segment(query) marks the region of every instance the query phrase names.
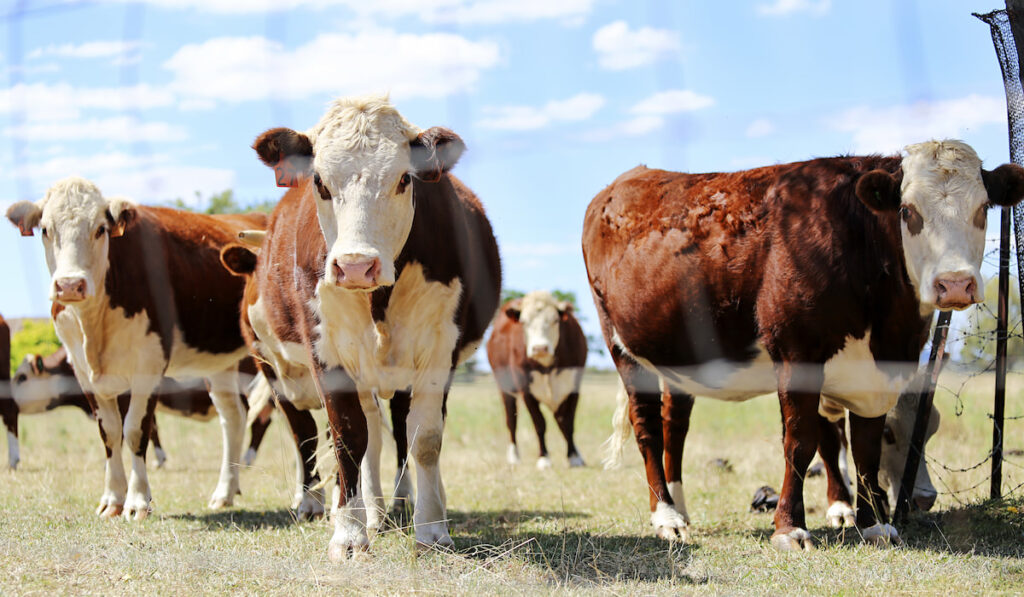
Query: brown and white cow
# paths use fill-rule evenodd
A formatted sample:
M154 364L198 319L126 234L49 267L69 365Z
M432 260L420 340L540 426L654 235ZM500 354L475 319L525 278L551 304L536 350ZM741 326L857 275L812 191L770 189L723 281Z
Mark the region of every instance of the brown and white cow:
M837 434L820 412L834 416L849 408L853 459L858 471L856 522L869 542L899 541L897 530L888 524L887 500L877 481L885 417L912 376L935 310L962 309L983 299L980 276L987 208L1017 204L1024 192L1024 169L1010 164L986 172L973 149L959 141L934 141L908 146L903 155L828 158L732 173L686 174L639 167L625 173L593 199L586 212L582 244L591 287L605 338L628 393L629 414L646 467L653 524L659 537L685 539L688 522L682 495L680 463L693 395L736 401L778 391L783 418L786 467L772 543L780 548L811 548L803 507L803 476L816 450L821 450L827 468L837 461ZM667 382L668 397L663 400L659 382Z
M408 123L384 97L337 99L314 127L304 134L285 128L268 130L253 145L262 162L278 170L278 180L292 179L297 186L286 193L274 211L254 274L260 298L247 308L260 353L269 356L280 378L289 369L312 372L317 394L326 407L340 473L340 489L329 554L335 560L368 547L367 510L380 510L377 491L360 495L360 464L366 454L368 483L379 483L380 414L376 399L390 399L399 392L411 392L407 431L416 466L415 538L420 545L452 545L447 526L445 495L439 467L445 405L455 366L474 353L497 309L501 277L498 248L483 208L471 191L448 173L465 148L459 136L439 126L424 131Z
M156 402L151 396L163 377L185 378L206 377L210 383L210 394L220 416L226 440L219 481L210 502L211 507L229 506L238 490L238 472L244 431L245 409L238 392L237 363L247 352L237 325L243 283L222 268L219 258L220 247L236 239L239 230L264 227L264 214L212 216L137 205L125 199L104 197L97 187L85 179L73 177L59 181L36 203L22 201L10 206L6 216L27 236L39 227L51 278L49 290L55 331L68 351L77 379L93 403L107 455L105 487L97 513L103 516L145 517L150 511L151 495L145 464L148 433ZM127 440L132 462L130 479L126 477L121 454L122 436ZM116 398L126 391L132 394L123 424Z
M56 352L46 356L27 354L19 365L11 382L11 396L14 406L13 425L9 426L9 449L17 455L19 451L17 440L17 416L36 414L67 406L80 408L92 418L93 412L85 393L75 376L65 348L61 346ZM154 391L157 411L200 421L209 421L217 415L206 384L203 380L193 379L178 381L165 376ZM244 401L260 400L259 393L269 393L269 387L258 373L251 358L240 362L240 392ZM256 417L250 426L251 438L245 463L249 464L257 451L270 421L269 417ZM158 468L162 467L167 458L159 439L157 419L154 415L150 433ZM117 398L122 417L126 416L130 394L123 394ZM9 460L10 468L16 468L17 459Z
M552 467L545 441L545 421L539 405L542 401L551 410L567 444L570 467L581 467L585 465L573 440L575 414L579 397L580 384L588 350L585 335L573 314L571 303L556 300L549 291L534 291L522 297L506 302L499 311L487 344L488 359L503 399L510 439L506 458L511 465L520 462L516 438L517 416L517 395L521 395L537 432L540 454L536 467L543 469Z

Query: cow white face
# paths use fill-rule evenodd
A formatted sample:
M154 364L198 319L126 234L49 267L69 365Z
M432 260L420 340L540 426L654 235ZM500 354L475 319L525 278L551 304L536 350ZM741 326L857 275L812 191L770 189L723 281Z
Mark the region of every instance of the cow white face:
M338 100L316 126L305 136L288 129L275 129L261 135L254 146L263 161L272 167L285 160L305 159L302 176L311 176L310 194L316 203L319 224L327 246L324 278L326 282L350 290L367 291L395 283L395 263L407 240L414 218L414 178L435 183L457 160L463 148L461 139L446 129L435 128L422 132L407 122L384 98L370 97Z
M902 246L908 275L918 292L922 306L928 309L961 310L984 299L980 268L984 253L987 210L990 205L1013 205L1024 196L1024 169L1013 165L1005 165L992 172L982 170L980 160L972 148L962 142L946 140L925 142L906 147L900 173L895 175L879 170L865 174L858 182L857 194L869 206L879 211L897 210L901 221Z
M526 356L547 368L553 364L556 350L559 340L559 330L561 322L568 317L572 309L570 303L557 301L548 291L534 291L524 296L517 308L513 306L506 308L506 314L519 321L523 328L525 337Z
M47 263L51 274L49 299L63 304L78 303L96 296L105 279L109 264L108 255L110 238L122 235L126 226L135 216L134 204L123 199L105 199L96 186L84 179L72 177L58 182L51 187L44 198L37 203L21 202L12 205L7 212L8 218L21 229L23 235L32 235L35 227L40 229Z
M80 389L66 361L59 361L55 368L47 368L41 355L27 354L19 365L12 379L11 388L12 397L18 406L19 412L27 415L44 411L62 394L80 393Z

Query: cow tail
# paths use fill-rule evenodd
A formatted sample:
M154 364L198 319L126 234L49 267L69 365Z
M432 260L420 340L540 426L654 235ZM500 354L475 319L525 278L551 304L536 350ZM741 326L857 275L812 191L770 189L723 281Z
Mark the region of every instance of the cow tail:
M628 414L628 395L620 377L616 401L616 407L612 419L612 434L604 443L605 456L603 463L605 470L621 467L623 450L632 433L631 425Z
M249 408L246 424L247 428L251 426L261 412L273 400L273 391L267 379L260 371L253 379L251 386L248 388L247 397Z

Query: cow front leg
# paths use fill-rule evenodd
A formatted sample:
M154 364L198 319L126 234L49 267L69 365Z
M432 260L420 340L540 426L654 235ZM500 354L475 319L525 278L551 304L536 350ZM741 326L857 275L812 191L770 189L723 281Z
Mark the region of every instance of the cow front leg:
M246 410L238 390L239 386L237 367L234 367L208 377L210 384L210 396L217 409L222 429L223 453L218 484L210 499L208 506L213 509L231 506L235 495L240 493L239 485L240 467L245 430Z
M524 404L532 420L537 436L539 447L539 457L536 464L537 469L543 470L551 468L552 464L547 450L545 437L546 433L546 423L538 401L527 388L523 394Z
M833 422L819 415L819 422L821 429L818 451L826 471L827 481L827 494L829 505L826 515L827 522L834 528L851 527L855 526L855 513L852 507L852 501L846 479L841 466L840 459L845 457L845 451L843 447L843 435L840 427L846 424L844 419Z
M243 457L243 463L247 466L251 466L255 459L266 432L272 420L271 415L274 408L272 404L267 404L260 412L250 425L250 440L249 445Z
M342 561L368 549L369 543L366 527L366 512L360 493L360 466L367 449L368 439L367 421L362 408L354 381L342 368L337 367L324 371L317 369L315 379L327 411L332 443L339 468L337 480L336 502L331 512L335 530L328 547L329 558L333 561Z
M122 437L122 416L118 406L116 397L105 397L95 396L95 409L98 427L105 451L105 485L96 514L102 517L113 518L122 515L127 489L127 482L121 453Z
M166 462L167 458L166 452L164 451L159 437L157 421L155 415L151 420L149 437L153 447L156 460L156 468L162 468Z
M15 471L20 461L20 455L18 431L18 406L12 398L4 397L0 397L0 414L7 432L8 460L9 468Z
M579 397L578 391L572 391L558 407L555 411L554 416L556 422L567 443L567 456L570 467L584 467L585 463L578 451L577 447L574 442L574 423Z
M446 497L439 464L444 425L444 416L443 412L449 381L444 379L433 379L413 388L408 424L408 432L417 469L416 479L417 487L414 517L415 537L418 545L425 548L436 546L449 548L454 546L449 534L446 510Z
M123 423L123 434L131 457L131 470L123 513L126 520L140 520L146 518L151 511L151 493L145 461L154 415L156 401L152 393L154 388L148 386L143 388L133 388ZM159 379L159 375L153 375L152 379ZM151 376L137 376L141 378L146 378Z
M689 519L684 496L682 480L682 461L694 400L693 396L684 392L672 391L666 384L662 394L662 409L663 435L665 444L664 463L668 490L675 508L682 516L685 521L689 524Z
M408 469L408 450L407 422L411 401L411 392L407 390L396 391L390 402L390 413L392 424L393 437L396 447L396 470L394 490L392 504L389 516L397 523L402 524L412 515L414 494L411 475Z
M810 534L806 529L803 488L806 471L817 449L821 428L818 406L823 378L823 368L819 365L803 363L792 363L787 361L777 365L780 404L784 426L784 451L786 466L783 483L775 517L775 531L770 542L780 550L813 550L813 542Z
M380 457L382 446L382 436L381 431L383 424L379 403L371 391L359 391L360 404L367 423L367 448L361 463L361 472L360 476L362 497L366 508L366 521L367 531L375 533L379 530L384 518L384 500L380 475Z
M313 520L324 515L324 491L319 482L319 476L315 469L318 440L317 426L313 415L308 411L297 409L289 400L280 400L279 403L295 443L297 458L297 491L292 506L296 511L298 521Z
M516 465L520 463L520 457L517 444L516 437L518 413L517 410L517 396L513 393L501 391L501 396L505 414L506 424L509 434L509 444L506 453L506 459L509 464Z
M885 416L870 418L861 417L850 412L851 448L856 469L857 505L856 519L857 525L861 530L865 541L879 545L901 544L901 540L897 531L889 522L889 506L886 493L881 489L878 479L885 422Z

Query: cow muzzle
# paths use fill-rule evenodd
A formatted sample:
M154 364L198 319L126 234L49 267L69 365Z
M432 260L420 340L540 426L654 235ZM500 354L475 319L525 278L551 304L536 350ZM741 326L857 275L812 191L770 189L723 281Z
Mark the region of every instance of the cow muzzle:
M914 508L921 511L929 511L933 506L938 495L934 492L915 492L912 500Z
M62 277L54 280L54 296L57 301L63 303L72 303L84 301L87 297L87 283L85 277Z
M974 275L962 273L949 273L936 276L933 285L936 296L936 306L943 310L962 310L978 302L977 283Z
M536 345L530 347L528 354L529 358L543 365L549 365L553 359L553 355L549 346L545 345Z
M380 258L357 258L351 259L339 259L334 261L333 270L335 278L334 283L341 288L366 290L375 288L380 285L380 278L382 268Z

